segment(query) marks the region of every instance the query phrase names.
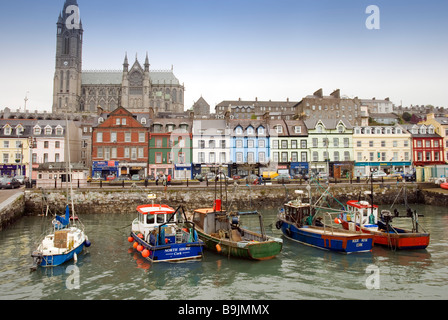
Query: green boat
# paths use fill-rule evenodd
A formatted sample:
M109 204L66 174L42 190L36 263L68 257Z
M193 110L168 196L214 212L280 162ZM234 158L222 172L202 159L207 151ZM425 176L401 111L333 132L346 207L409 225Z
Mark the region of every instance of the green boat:
M281 252L283 244L283 239L275 238L266 235L264 231L263 220L261 215L258 211L242 212L238 212L229 214L225 211L214 209L218 206L215 205L215 208L195 209L192 219L196 226L196 230L200 239L205 243L206 248L225 256L254 260L266 260L274 258ZM242 215L258 215L260 223L261 233L257 233L241 227L239 222Z

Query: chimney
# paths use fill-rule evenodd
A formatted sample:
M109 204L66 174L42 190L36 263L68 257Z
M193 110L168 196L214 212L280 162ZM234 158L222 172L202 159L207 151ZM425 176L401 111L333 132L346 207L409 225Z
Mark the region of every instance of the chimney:
M323 98L323 92L322 88L318 90L313 94L313 95L320 98Z
M333 97L337 99L340 99L340 89L338 89L334 91L331 95Z

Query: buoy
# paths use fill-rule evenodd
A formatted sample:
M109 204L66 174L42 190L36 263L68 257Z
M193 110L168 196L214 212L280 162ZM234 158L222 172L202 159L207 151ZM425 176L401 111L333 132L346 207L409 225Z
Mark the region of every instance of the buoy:
M150 254L149 250L145 249L144 251L143 249L142 255L144 258L148 258Z
M336 224L340 224L341 222L342 221L338 218L335 218L334 221Z
M138 234L138 236L141 240L142 239L144 238L143 234Z
M137 247L137 251L142 252L144 248L142 245L138 245Z
M129 236L131 237L128 237L128 242L131 243L134 241L133 237Z
M138 249L137 248L139 244L136 242L135 241L133 245L134 249Z
M221 244L217 244L216 247L217 252L221 252L222 250L221 246L219 245Z
M91 246L91 242L88 240L86 240L85 243L85 247L87 247L87 248Z

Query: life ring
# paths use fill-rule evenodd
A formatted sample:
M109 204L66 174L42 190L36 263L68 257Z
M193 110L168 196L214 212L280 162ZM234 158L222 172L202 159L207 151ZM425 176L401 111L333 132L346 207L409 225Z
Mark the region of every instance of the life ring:
M283 224L283 222L279 220L279 221L276 222L276 227L277 229L281 229L281 228Z

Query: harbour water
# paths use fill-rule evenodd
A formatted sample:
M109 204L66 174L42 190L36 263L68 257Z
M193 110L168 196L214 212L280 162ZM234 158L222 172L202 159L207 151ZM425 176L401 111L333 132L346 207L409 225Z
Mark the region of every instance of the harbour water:
M92 245L79 256L76 264L72 262L59 267L48 269L39 268L36 272L29 272L32 262L30 255L34 242L43 232L43 224L48 225L50 218L36 217L26 217L0 233L0 300L64 300L77 299L98 300L102 299L119 300L276 300L358 299L363 300L387 299L408 300L434 299L439 300L448 298L448 210L442 207L413 206L419 213L425 215L418 220L431 235L431 241L427 250L407 251L393 251L376 246L371 253L345 255L312 248L285 239L282 253L273 260L257 262L227 258L205 250L203 261L180 263L168 263L150 264L126 242L134 215L107 214L89 215L81 217ZM276 210L262 211L268 233L281 238L281 232L275 228ZM246 225L255 227L259 221L246 218Z

